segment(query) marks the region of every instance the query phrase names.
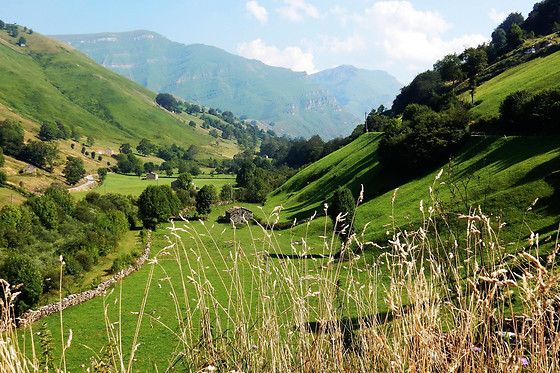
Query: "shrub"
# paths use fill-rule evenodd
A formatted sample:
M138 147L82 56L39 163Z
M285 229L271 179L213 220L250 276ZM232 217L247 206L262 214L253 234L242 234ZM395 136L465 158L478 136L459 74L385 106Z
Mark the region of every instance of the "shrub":
M115 274L131 265L132 263L132 256L129 254L124 254L114 260L112 265L109 270L110 273Z
M74 257L76 261L80 264L84 271L89 271L92 269L93 265L93 259L92 255L88 252L83 250L81 250L76 253Z
M15 253L11 253L6 258L0 267L0 277L4 279L13 286L23 284L20 290L21 292L15 302L15 310L17 315L32 307L36 306L42 294L43 286L43 278L38 267L32 259L28 256Z

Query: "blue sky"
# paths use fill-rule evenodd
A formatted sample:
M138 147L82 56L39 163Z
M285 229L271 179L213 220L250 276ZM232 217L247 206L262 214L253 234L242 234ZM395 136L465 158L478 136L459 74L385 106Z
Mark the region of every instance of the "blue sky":
M418 73L431 67L436 60L449 53L460 52L467 46L475 46L488 39L493 29L512 11L519 11L526 17L537 0L476 0L464 1L442 0L377 1L371 0L115 0L27 0L23 2L5 0L0 7L0 20L25 26L46 35L128 31L142 29L157 32L172 40L186 44L201 43L215 46L232 53L260 60L270 65L285 67L310 73L340 65L349 64L360 68L385 70L397 77L402 83L407 83Z

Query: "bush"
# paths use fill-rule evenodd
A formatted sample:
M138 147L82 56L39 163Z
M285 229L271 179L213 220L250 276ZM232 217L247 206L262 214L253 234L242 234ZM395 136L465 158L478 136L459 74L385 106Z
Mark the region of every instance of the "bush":
M36 306L39 301L42 294L43 286L43 278L38 267L32 259L25 255L14 253L8 255L0 268L0 277L4 279L13 286L23 284L20 290L21 294L15 299L15 308L16 316L30 308Z
M0 171L0 186L2 186L6 184L7 182L7 176L5 172L1 170Z
M115 259L109 271L111 274L115 274L131 265L132 263L132 256L129 254L124 254L119 257Z
M90 271L93 267L93 258L91 254L86 251L82 250L80 250L80 251L76 253L74 257L76 261L80 264L84 271Z

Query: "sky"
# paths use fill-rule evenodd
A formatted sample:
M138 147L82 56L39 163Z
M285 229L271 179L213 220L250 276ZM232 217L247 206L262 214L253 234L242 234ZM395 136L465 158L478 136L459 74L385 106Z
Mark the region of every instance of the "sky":
M173 41L188 44L200 43L214 46L244 57L259 60L267 64L312 73L341 65L351 65L365 69L386 71L395 76L402 84L407 84L420 72L430 69L437 60L450 53L459 53L469 46L476 46L488 40L495 27L512 11L520 12L526 17L537 0L415 0L403 1L341 0L27 0L23 1L2 1L0 8L0 19L7 23L16 23L46 35L79 34L141 30L155 31Z

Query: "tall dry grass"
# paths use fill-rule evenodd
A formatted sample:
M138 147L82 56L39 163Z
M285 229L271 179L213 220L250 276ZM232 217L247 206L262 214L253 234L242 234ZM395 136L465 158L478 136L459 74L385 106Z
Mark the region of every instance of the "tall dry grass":
M364 240L363 232L352 233L344 244L325 226L321 247L310 247L307 236L290 246L290 256L270 256L288 251L280 245L274 227L281 210L274 209L265 226L251 227L253 247L244 247L235 240L232 249L221 250L204 223L180 222L169 229L168 244L151 259L143 303L139 305L138 322L132 344L124 347L120 320L105 312L109 352L104 357L94 356L89 371L133 372L138 338L143 318L158 324L159 318L144 312L155 269L172 257L181 275L179 281L168 281L177 323L165 326L175 337L176 348L168 366L159 366L157 371L178 370L202 372L559 372L559 323L558 272L555 267L557 243L549 256L540 255L538 235L532 234L526 245L515 252L503 248L499 235L502 223L476 209L465 215L444 213L435 197L429 205L419 202L423 220L415 230L401 230L394 224L388 228L388 243L384 247ZM38 357L25 355L11 326L0 338L1 371L20 372L37 372L42 369ZM9 307L11 292L5 292L2 322L13 326ZM56 370L67 371L62 361ZM337 225L348 224L340 216ZM352 232L350 220L346 229Z

